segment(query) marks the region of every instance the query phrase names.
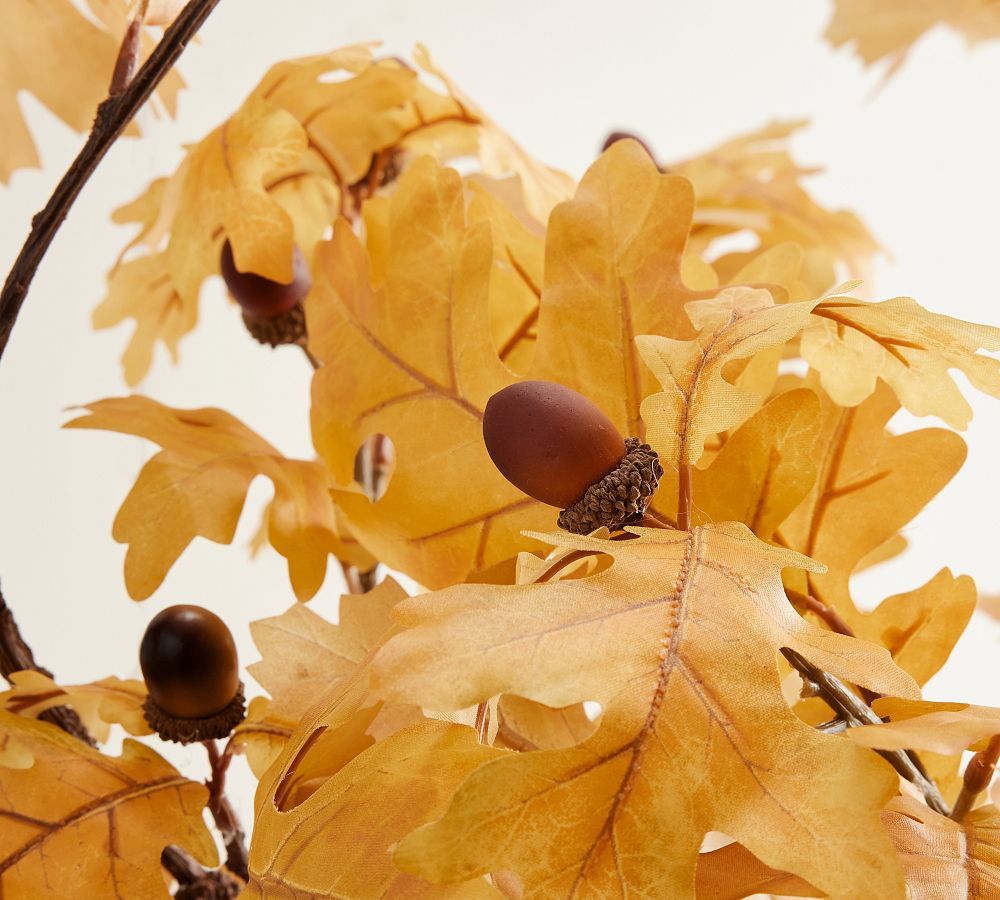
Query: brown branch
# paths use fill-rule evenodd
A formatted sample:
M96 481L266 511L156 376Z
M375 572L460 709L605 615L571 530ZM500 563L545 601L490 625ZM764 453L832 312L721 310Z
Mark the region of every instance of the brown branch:
M0 674L9 681L9 676L18 671L33 670L52 678L52 672L37 664L30 648L23 639L13 614L0 591ZM49 722L67 733L92 747L96 747L96 742L76 712L71 707L63 705L54 707L39 714L39 718Z
M850 727L866 724L883 724L879 716L847 687L839 678L817 667L790 648L781 648L782 654L799 673L807 684L814 689ZM940 814L948 816L950 811L934 783L921 770L907 751L876 751L890 763L900 776L914 784L922 793L928 805Z
M975 754L967 766L963 778L963 786L951 814L952 819L961 822L974 805L977 797L989 787L1000 758L1000 735L994 735L985 749Z
M832 631L851 637L855 636L854 631L837 612L822 601L810 595L786 587L786 594L793 603L798 605L822 619Z
M235 812L224 791L226 773L232 758L231 745L227 744L226 751L220 754L215 741L204 741L211 768L211 777L206 783L209 790L208 808L222 837L227 853L226 865L228 869L245 882L249 881L248 856L245 834Z
M33 278L47 250L76 198L108 150L168 72L187 44L220 0L189 0L182 12L167 30L149 58L122 92L103 101L98 108L94 124L84 146L59 183L45 207L33 217L31 230L7 278L0 296L0 355L1 359Z

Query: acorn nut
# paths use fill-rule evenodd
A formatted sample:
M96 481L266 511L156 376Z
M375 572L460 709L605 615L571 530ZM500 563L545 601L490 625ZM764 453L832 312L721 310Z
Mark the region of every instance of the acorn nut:
M293 248L293 272L291 281L284 283L272 280L252 272L244 272L237 269L231 244L227 239L220 254L220 271L230 293L242 309L244 324L258 342L272 346L302 342L306 335L305 316L302 302L312 285L308 263L298 247Z
M193 605L176 605L163 610L151 620L143 636L140 648L140 664L148 691L144 711L148 724L164 739L184 743L224 737L244 718L243 687L239 679L237 653L231 633L223 620L209 610Z
M525 381L508 386L491 397L484 412L483 435L490 457L506 479L527 494L544 503L564 508L559 518L560 527L575 533L588 533L601 525L613 528L642 517L663 472L653 450L635 438L623 439L610 419L590 401L577 392L556 383L544 381Z

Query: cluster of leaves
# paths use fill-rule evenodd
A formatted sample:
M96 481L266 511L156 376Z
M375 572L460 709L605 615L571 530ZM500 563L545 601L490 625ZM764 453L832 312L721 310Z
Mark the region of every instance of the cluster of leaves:
M132 597L149 597L193 538L231 542L250 481L263 474L276 485L266 527L300 601L320 589L330 555L362 569L381 561L433 590L411 598L392 580L342 602L336 625L301 604L252 626L262 660L249 669L265 691L230 740L259 777L247 896L740 897L762 890L812 896L881 897L995 896L1000 889L1000 811L990 804L955 822L908 795L877 749L923 750L922 764L949 802L958 794L961 753L1000 732L1000 709L922 702L919 688L944 664L976 605L973 582L947 571L863 614L850 597L850 575L903 549L900 531L952 478L966 455L961 437L941 427L894 435L886 425L900 407L964 430L972 414L949 372L959 368L975 387L1000 397L1000 331L928 312L908 297L864 303L849 284L831 289L837 270L862 266L875 244L853 215L825 210L806 194L784 143L795 125L776 125L662 171L638 142L615 142L576 184L527 155L417 50L416 67L357 47L275 66L236 114L188 151L182 166L117 215L142 227L111 275L97 325L137 320L124 368L132 383L146 373L155 341L172 348L195 323L200 285L218 271L219 246L228 238L240 269L287 280L295 244L312 257L313 288L305 303L314 373L311 421L318 460L291 460L222 410L174 410L140 396L98 401L69 425L138 434L159 444L114 521L114 538L129 545L125 581ZM116 761L30 718L53 705L72 705L100 740L114 722L141 736L143 685L114 680L60 687L37 673L20 675L0 703L0 816L13 824L0 843L0 887L31 893L56 883L65 895L156 896L158 851L171 842L214 864L200 813L206 794L134 741ZM556 511L518 493L491 465L480 435L486 400L523 377L553 380L585 393L621 430L651 443L667 472L651 507L662 521L676 523L679 471L691 475L692 529L638 528L580 536L554 533ZM836 734L814 727L835 715L781 660L784 648L857 688L889 722ZM377 434L392 440L396 465L378 501L354 479L357 450ZM719 238L742 232L757 237L753 251L721 251ZM721 831L734 842L704 853L708 833ZM57 872L47 859L55 852L81 861ZM477 162L465 176L444 164L468 156Z

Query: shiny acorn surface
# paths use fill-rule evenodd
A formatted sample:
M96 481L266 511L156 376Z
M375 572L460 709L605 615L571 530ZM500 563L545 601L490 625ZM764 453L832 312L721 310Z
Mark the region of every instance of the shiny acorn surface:
M239 678L237 652L231 633L223 620L209 610L193 605L176 605L161 611L149 622L140 647L140 664L149 694L159 708L172 716L185 719L204 718L214 715L231 702L239 689Z
M273 281L254 273L237 271L230 242L227 240L223 246L220 258L220 271L229 291L247 316L259 319L268 319L288 311L302 301L311 288L311 276L308 264L298 247L294 248L292 281L288 283Z
M615 468L625 455L624 439L609 418L592 402L572 389L548 381L524 381L505 388L492 396L486 406L483 422L483 435L489 455L501 473L523 492L547 504L563 508L580 500L588 488Z

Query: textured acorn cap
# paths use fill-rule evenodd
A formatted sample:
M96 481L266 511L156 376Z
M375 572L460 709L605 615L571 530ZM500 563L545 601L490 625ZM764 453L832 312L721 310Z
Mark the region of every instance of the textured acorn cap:
M307 338L306 320L303 305L300 303L290 309L270 318L255 318L244 312L243 321L248 331L258 343L274 347L287 344L305 343Z
M240 682L235 696L221 711L204 718L184 718L173 716L158 706L151 695L147 696L143 706L144 717L149 725L162 739L183 744L226 738L245 717L245 705L244 684Z

